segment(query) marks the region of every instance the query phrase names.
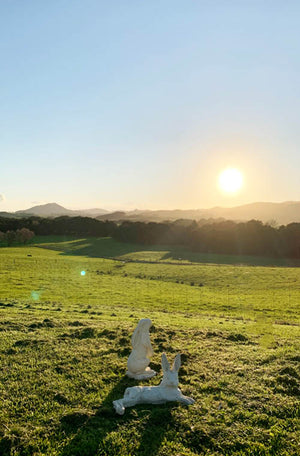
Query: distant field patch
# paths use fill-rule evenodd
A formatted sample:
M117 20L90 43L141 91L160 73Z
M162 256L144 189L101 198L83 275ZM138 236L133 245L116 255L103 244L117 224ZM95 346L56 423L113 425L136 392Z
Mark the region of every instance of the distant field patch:
M183 247L173 246L147 246L138 244L122 243L108 237L104 238L85 238L81 239L61 236L37 236L32 240L32 245L37 245L44 248L60 251L68 255L79 255L93 257L113 258L138 261L166 262L186 264L194 263L250 265L257 266L300 266L300 260L240 255L208 254L193 252Z

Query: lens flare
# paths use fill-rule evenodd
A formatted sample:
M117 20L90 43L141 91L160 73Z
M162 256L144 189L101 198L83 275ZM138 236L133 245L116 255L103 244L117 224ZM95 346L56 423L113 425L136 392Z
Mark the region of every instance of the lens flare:
M37 291L32 291L31 294L31 299L35 301L38 301L40 296L40 293Z

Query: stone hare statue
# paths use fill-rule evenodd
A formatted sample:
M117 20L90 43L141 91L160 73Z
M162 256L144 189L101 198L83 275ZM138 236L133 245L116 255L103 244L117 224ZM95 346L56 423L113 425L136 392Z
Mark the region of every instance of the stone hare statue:
M143 380L155 376L156 372L148 367L150 362L150 359L153 354L153 350L151 344L149 330L153 322L148 318L140 320L133 334L131 339L132 347L132 351L128 359L127 364L128 371L126 373L128 377L133 378L139 380Z
M123 415L126 407L130 407L140 403L155 404L161 404L170 401L178 401L186 405L189 405L195 402L191 397L184 396L178 386L179 382L178 377L178 373L181 363L180 353L176 356L171 370L169 363L165 354L163 352L162 357L163 378L161 382L158 386L135 386L126 388L123 399L113 401L113 405L117 414Z

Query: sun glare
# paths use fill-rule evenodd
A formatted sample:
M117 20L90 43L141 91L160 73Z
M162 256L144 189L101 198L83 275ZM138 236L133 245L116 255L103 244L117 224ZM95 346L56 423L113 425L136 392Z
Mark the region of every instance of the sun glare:
M219 178L218 180L220 189L225 193L234 193L238 192L241 188L243 184L243 176L241 172L237 169L235 168L227 168L220 173Z

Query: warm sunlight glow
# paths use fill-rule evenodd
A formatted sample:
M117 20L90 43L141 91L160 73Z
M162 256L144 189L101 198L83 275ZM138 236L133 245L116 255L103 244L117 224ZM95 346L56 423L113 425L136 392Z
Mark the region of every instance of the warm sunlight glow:
M226 193L235 193L240 190L243 184L243 177L242 173L238 170L234 168L227 168L220 173L218 183L219 181L219 186L222 191Z

